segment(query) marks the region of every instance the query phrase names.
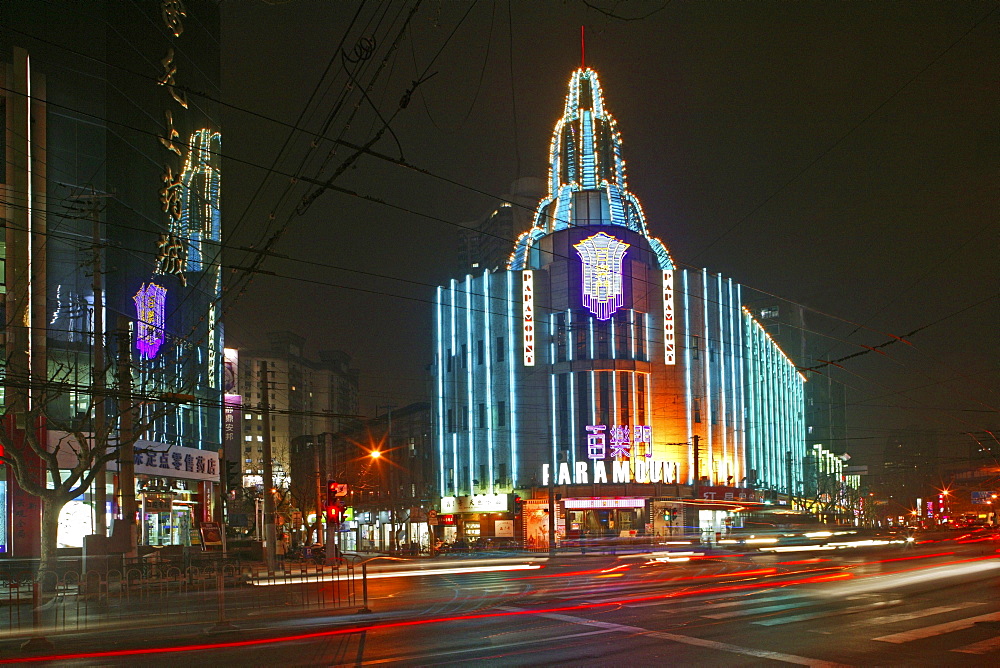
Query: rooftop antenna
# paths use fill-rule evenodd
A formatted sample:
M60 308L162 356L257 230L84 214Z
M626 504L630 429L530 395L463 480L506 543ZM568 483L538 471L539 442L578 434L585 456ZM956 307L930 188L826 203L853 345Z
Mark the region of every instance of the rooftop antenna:
M582 24L580 28L581 48L581 69L585 69L585 28Z

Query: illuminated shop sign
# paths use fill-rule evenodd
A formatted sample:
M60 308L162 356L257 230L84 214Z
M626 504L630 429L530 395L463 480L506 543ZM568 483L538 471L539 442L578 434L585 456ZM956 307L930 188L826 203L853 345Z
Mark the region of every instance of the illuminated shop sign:
M636 455L652 458L652 446L651 427L646 425L636 425L630 429L630 425L599 425L586 425L587 437L588 459L597 460L623 458L631 458L633 446L636 446Z
M599 320L608 320L623 304L624 294L622 274L622 266L626 252L630 245L604 232L600 232L574 245L582 261L583 304Z
M643 508L645 505L645 499L639 498L588 498L581 499L568 499L564 500L564 506L566 510L581 509L622 508Z
M487 512L507 512L509 499L508 494L483 494L485 495L461 496L457 497L451 496L441 498L441 513L455 514L460 513Z
M612 461L594 460L589 462L559 463L555 484L559 485L580 484L596 484L659 483L676 484L678 479L678 463L639 458L635 460ZM550 464L542 464L542 486L549 485Z
M137 322L136 335L136 346L142 358L153 359L156 355L164 340L164 316L166 289L154 283L144 284L134 298Z
M674 320L673 271L663 271L663 324L665 355L665 364L670 365L675 364Z
M218 481L220 477L219 456L217 451L169 445L140 439L135 442L134 462L134 474L171 478L208 481ZM118 463L114 461L108 463L108 469L118 471Z
M523 325L523 353L525 366L535 366L535 334L533 272L527 270L522 272L522 303Z

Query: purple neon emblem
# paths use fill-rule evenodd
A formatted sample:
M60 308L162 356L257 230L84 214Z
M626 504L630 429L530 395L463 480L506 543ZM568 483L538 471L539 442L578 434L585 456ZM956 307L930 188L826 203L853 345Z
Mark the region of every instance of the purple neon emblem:
M164 316L166 289L153 283L143 286L133 298L136 306L137 317L136 338L136 346L141 357L152 360L157 354L164 340Z
M574 245L582 261L583 304L599 320L608 320L623 304L624 293L622 275L623 259L630 245L601 231Z

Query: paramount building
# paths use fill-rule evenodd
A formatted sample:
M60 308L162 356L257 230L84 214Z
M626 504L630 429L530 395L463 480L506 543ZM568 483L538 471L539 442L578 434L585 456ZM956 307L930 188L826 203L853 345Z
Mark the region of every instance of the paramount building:
M664 244L649 234L640 202L627 190L621 136L605 105L596 71L581 68L572 74L563 114L552 135L547 194L538 205L531 228L517 239L506 267L465 276L437 289L434 317L434 432L438 487L444 514L452 507L480 510L444 516L444 538L511 535L532 542L544 540L535 524L547 505L545 488L552 480L563 498L557 510L561 535L670 531L671 501L690 497L696 480L715 497L739 498L762 491L798 493L805 450L803 377L743 305L740 285L715 273L678 268ZM675 523L711 525L724 519L713 511L696 515L697 508ZM480 497L491 502L465 503L463 497ZM527 499L523 514L513 495Z

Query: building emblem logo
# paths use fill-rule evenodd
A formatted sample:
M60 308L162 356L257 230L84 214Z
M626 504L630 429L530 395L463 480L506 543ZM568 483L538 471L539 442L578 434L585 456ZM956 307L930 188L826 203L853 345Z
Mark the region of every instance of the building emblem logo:
M164 318L166 289L152 282L143 285L133 298L136 306L137 325L136 330L136 346L142 358L153 359L157 354L164 340Z
M624 295L622 273L623 260L630 245L604 232L600 232L574 245L582 261L583 305L599 320L608 320L623 304Z

